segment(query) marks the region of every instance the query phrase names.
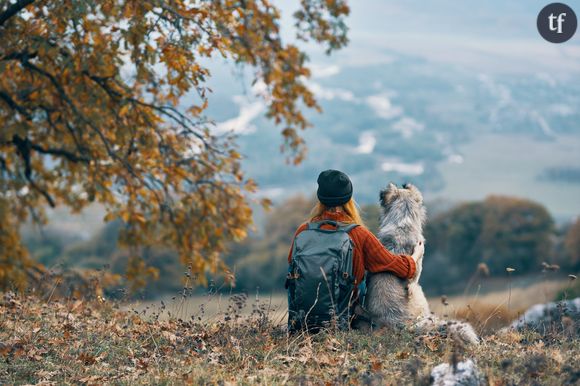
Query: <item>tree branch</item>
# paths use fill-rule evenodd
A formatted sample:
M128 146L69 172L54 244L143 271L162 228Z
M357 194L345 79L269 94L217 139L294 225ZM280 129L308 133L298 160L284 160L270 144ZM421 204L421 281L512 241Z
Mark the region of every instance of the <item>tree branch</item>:
M24 60L33 59L37 57L39 53L35 52L12 52L0 58L0 61L21 60L19 61Z
M78 155L61 148L44 148L39 145L33 143L27 138L23 139L17 136L15 136L11 142L19 148L23 145L26 145L31 149L43 154L49 154L64 157L73 162L78 162L89 163L91 159L83 155ZM28 121L32 121L32 116L21 106L16 103L8 94L1 90L0 91L0 99L4 100L8 105L11 108L24 116Z
M27 138L23 139L17 135L14 135L12 142L17 148L18 152L24 161L25 165L25 170L24 174L31 187L43 196L44 196L50 206L54 208L56 204L54 200L50 194L45 190L38 186L32 178L32 169L30 159L31 142Z
M78 155L72 152L62 148L44 148L41 146L30 141L30 139L26 137L23 139L18 135L14 135L11 142L10 140L8 144L12 143L18 150L21 155L25 158L29 157L31 150L44 154L48 154L57 156L64 157L73 162L79 162L88 163L90 162L90 158L83 155ZM31 172L27 172L28 174Z
M198 138L203 143L205 148L213 150L205 137L191 128L197 125L184 114L180 112L176 109L170 106L161 106L151 103L147 103L129 95L124 95L117 91L111 88L107 81L112 78L95 77L86 71L82 73L87 76L103 89L114 100L122 100L130 102L130 103L151 109L169 118L181 126L184 130ZM119 86L118 82L114 82Z
M33 3L36 0L20 0L8 7L5 11L0 14L0 26L4 26L3 25L6 21L14 16L23 9L27 6Z
M50 206L50 207L55 208L56 204L54 200L50 194L45 190L38 186L32 179L32 178L27 176L27 179L32 187L42 195L47 201Z
M21 106L16 103L7 93L1 90L0 91L0 99L4 100L5 103L11 108L21 114L29 121L33 120L32 119L31 115Z
M48 149L43 148L39 145L31 143L31 149L39 153L52 155L59 156L67 158L70 162L78 162L89 163L90 159L86 156L80 155L75 154L67 150L59 148L46 148Z

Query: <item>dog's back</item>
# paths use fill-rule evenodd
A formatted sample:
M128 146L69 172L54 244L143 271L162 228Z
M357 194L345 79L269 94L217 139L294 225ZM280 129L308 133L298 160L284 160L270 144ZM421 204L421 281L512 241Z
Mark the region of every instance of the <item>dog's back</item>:
M368 313L368 318L374 324L382 326L397 326L403 323L408 317L407 307L408 301L408 294L406 288L406 281L388 273L369 274L367 281L367 295L365 299L365 309Z

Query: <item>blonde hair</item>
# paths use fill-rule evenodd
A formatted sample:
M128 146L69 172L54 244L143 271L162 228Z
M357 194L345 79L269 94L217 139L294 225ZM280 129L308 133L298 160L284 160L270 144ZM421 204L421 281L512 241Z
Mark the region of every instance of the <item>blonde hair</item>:
M343 222L349 223L353 223L364 226L364 223L360 214L359 208L355 201L351 198L349 201L341 206L335 207L328 207L319 201L315 205L310 214L309 222L320 221L324 212L329 211L337 211L341 210L350 218Z

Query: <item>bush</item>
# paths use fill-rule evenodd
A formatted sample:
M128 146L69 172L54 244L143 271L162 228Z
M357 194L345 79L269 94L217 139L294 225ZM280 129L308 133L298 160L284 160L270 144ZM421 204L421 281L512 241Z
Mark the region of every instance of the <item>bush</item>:
M464 282L472 275L479 263L485 263L492 275L504 274L506 267L516 268L516 274L524 274L537 270L543 261L551 261L552 239L554 232L554 223L552 217L542 205L529 200L508 197L492 196L481 202L466 203L438 215L428 221L425 230L427 252L422 283L428 288L443 290L451 283ZM440 274L442 268L446 271L445 275Z

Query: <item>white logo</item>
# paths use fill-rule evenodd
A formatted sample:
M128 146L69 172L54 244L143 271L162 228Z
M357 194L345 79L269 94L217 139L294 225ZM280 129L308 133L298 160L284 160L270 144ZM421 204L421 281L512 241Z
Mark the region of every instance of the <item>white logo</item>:
M549 27L551 31L557 31L558 35L562 33L562 25L564 21L564 17L566 16L566 13L561 13L556 17L553 13L549 15ZM554 26L554 21L558 22L557 23L557 27Z

